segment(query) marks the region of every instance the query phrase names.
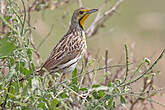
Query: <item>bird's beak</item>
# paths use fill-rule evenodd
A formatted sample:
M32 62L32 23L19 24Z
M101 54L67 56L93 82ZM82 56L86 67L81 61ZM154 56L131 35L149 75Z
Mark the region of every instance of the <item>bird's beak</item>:
M91 9L86 13L89 14L93 13L99 10L97 9Z

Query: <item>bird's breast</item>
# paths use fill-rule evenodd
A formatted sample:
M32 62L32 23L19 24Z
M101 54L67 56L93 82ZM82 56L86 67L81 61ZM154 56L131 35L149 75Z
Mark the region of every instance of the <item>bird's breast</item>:
M86 39L85 32L83 30L81 34L82 34L82 41L83 45L82 47L83 51L82 49L82 55L84 55L85 51L86 53L87 47Z

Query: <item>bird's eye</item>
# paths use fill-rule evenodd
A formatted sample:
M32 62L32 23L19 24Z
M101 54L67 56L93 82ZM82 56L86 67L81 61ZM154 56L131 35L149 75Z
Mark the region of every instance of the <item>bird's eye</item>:
M83 14L84 12L83 11L79 11L79 14Z

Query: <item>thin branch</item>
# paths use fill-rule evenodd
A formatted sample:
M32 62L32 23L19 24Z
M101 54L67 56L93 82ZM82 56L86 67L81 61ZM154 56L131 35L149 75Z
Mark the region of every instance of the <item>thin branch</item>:
M38 51L38 50L35 45L33 39L31 25L31 9L32 9L28 4L28 13L27 11L28 15L28 19L27 17L29 29L29 39L32 46L34 50L34 52L36 55L39 62L40 64L42 61L42 60ZM29 0L28 1L29 3Z
M164 108L165 108L165 105L161 103L158 101L154 100L150 98L146 98L147 101L152 102L161 106Z
M48 39L53 30L54 26L54 23L51 27L49 32L48 33L42 40L39 44L37 48L38 50L44 42Z
M86 74L91 73L97 71L105 70L107 68L108 69L109 68L122 67L127 65L123 64L119 64L117 65L111 65L106 67L102 67L95 69L92 70L86 73Z
M2 105L2 110L3 110L7 109L5 108L7 101L9 92L10 92L11 85L12 83L12 78L13 78L12 76L9 83L8 92L6 96L3 104Z
M0 13L0 18L5 25L17 34L19 34L17 30L10 24L5 20L1 14Z
M18 18L21 25L23 25L23 24L20 14L19 15L18 10L17 12L15 8L13 8L11 1L12 0L8 0L8 3L9 5L12 9L14 13Z
M115 11L119 8L120 4L125 0L118 0L114 6L107 11L103 13L105 14L100 15L102 14L99 13L101 13L100 9L101 10L100 8L99 11L95 19L91 25L89 27L86 32L87 33L87 37L91 37L92 35L96 34L96 33L98 29L99 28L100 28L103 23L111 16L112 16L114 12L117 12Z
M144 61L140 63L141 64L137 66L137 67L130 77L130 80L133 78L140 69L145 63L145 61Z
M105 85L108 84L109 78L107 74L108 72L107 65L108 67L108 50L106 50L105 53Z
M35 5L36 5L38 0L34 0L34 1L31 5L28 10L30 10L31 11Z
M110 65L106 67L103 67L97 68L85 73L86 74L92 73L96 71L106 70L104 69L107 68L116 68L125 66L125 64L118 64L116 65ZM74 77L77 78L78 78L82 76L84 74L79 74L81 75L77 75L77 77ZM59 85L63 83L64 83L68 82L66 80L58 84ZM73 78L71 78L70 80L75 79Z
M3 0L1 0L1 13L4 18L5 15L5 1ZM4 35L5 31L5 25L2 21L2 32Z
M24 32L24 28L26 19L26 9L25 4L23 0L21 0L23 7L24 11L23 9L24 13L24 15L23 20L21 32L21 36L23 36Z
M82 0L77 0L79 7L83 7L83 5Z
M80 94L79 94L71 88L63 84L62 86L63 86L74 93L74 94L80 98L84 99L87 101L86 97L85 99L84 96Z
M107 68L108 62L108 50L106 50L105 55L105 68L106 66L105 72L107 73L108 72Z
M126 58L126 68L125 77L122 83L122 84L125 83L126 79L127 80L129 68L129 60L128 51L128 47L125 43L125 50L126 56L125 54Z
M124 84L123 84L119 86L124 86L129 85L139 80L140 79L151 70L152 70L152 69L159 61L163 56L165 52L165 48L160 55L155 61L147 70L142 73L144 74L142 74L133 80Z

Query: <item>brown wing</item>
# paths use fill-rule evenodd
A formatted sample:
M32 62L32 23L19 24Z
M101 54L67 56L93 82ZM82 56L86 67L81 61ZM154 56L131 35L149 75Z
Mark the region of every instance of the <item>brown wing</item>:
M73 36L73 33L71 33L68 35L63 37L61 41L60 39L60 41L55 47L51 53L49 57L43 65L42 68L46 68L49 72L52 68L58 67L57 66L65 63L73 59L77 56L81 54L82 40L80 34L75 34L75 32Z

